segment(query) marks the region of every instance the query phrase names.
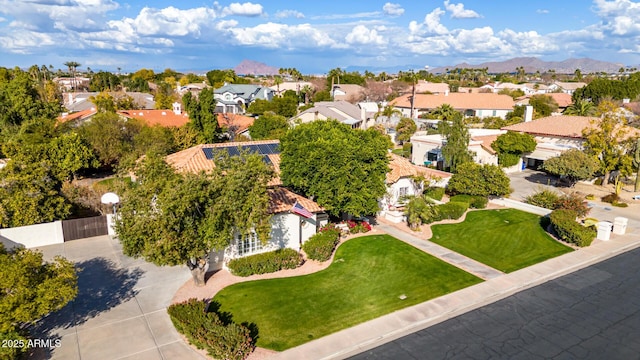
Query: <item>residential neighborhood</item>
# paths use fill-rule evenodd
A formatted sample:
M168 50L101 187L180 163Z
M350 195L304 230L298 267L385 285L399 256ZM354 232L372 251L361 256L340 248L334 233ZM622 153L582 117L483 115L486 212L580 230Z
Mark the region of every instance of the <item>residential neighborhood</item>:
M639 39L620 37L631 32L640 4L620 0L594 1L588 14L600 20L579 32L526 31L512 16L560 29L569 20L563 7L514 4L507 17L492 4L476 5L493 11L480 14L464 4L446 1L415 20L416 4L339 4L340 13L329 4L287 4L287 9L255 3L194 4L189 0L179 6L126 4L115 1L10 3L0 13L0 200L0 359L359 359L542 358L631 359L640 352L638 261L640 254L640 72L634 63L639 50L620 46ZM514 29L458 28L456 23L495 21L497 15ZM608 61L594 60L606 50L600 38L613 39L605 45L619 48ZM569 58L588 42L603 47L580 58ZM560 51L564 59L535 56ZM41 46L52 50L36 57Z

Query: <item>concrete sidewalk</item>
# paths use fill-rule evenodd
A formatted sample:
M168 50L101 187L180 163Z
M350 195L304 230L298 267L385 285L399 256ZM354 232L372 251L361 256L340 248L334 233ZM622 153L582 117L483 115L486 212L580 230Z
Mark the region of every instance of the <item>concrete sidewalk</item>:
M341 359L349 357L475 309L502 299L519 292L610 258L630 250L640 247L640 222L630 220L626 235L612 235L610 242L595 240L591 246L577 250L509 274L493 277L482 283L458 291L378 318L324 337L274 355L271 359ZM392 233L393 236L405 237L400 234Z

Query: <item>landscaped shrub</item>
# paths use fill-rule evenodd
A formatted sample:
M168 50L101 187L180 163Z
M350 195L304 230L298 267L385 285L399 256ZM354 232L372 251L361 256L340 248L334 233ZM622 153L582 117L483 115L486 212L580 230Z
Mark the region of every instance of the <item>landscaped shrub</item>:
M371 226L368 222L364 221L357 222L355 221L351 221L351 220L346 222L348 227L351 234L361 233L365 233L371 231L372 227Z
M239 276L248 276L256 274L272 273L284 269L293 269L299 266L302 262L300 254L295 250L287 248L239 258L231 260L228 264L228 267L232 274Z
M553 211L549 216L553 228L558 235L562 240L576 245L582 247L590 245L596 236L596 231L591 227L586 227L576 222L577 213L573 210L559 209Z
M613 203L619 201L619 197L618 195L614 193L611 193L601 198L602 201L608 203Z
M308 258L319 261L325 261L330 258L336 246L339 242L339 231L336 229L332 230L328 230L317 233L310 237L302 246L302 248L306 253Z
M581 218L587 216L590 211L586 201L582 199L582 197L574 193L564 195L558 198L552 209L561 209L572 210L576 212L577 216Z
M191 299L185 302L171 305L167 310L176 330L182 334L195 346L199 349L205 349L211 357L218 359L229 359L235 360L246 359L254 349L256 336L247 326L234 323L227 314L218 314L219 305L214 303L209 306L201 300Z
M542 189L533 194L530 195L525 198L525 203L553 210L560 197L556 192L546 189Z
M469 207L476 209L482 209L486 208L488 202L488 198L483 196L467 195L462 194L460 195L456 195L450 198L450 202L465 202L469 204Z
M441 201L445 193L445 188L439 187L428 187L423 193L423 195L435 200Z
M457 202L451 201L447 203L437 206L438 210L438 220L435 221L450 219L459 219L465 212L468 208L469 204L465 202Z

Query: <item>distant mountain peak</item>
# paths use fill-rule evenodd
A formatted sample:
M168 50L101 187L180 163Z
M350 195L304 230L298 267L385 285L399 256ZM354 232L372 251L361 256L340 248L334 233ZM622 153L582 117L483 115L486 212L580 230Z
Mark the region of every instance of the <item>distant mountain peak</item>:
M236 74L241 75L274 75L278 74L279 68L273 67L257 61L244 59L240 64L233 68Z

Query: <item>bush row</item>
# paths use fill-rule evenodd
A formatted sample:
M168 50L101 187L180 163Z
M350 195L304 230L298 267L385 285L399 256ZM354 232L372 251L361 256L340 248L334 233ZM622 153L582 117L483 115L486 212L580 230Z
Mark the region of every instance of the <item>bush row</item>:
M300 254L295 250L288 248L284 248L273 251L234 259L228 263L228 267L232 274L239 276L248 276L256 274L272 273L284 269L293 269L301 265L302 260Z
M306 252L308 258L319 261L325 261L330 258L336 246L339 242L339 230L332 228L327 229L327 230L316 233L305 242L302 246L302 249Z
M434 211L430 214L422 217L423 223L427 224L443 220L452 219L459 219L465 212L468 209L469 205L467 202L459 202L451 201L445 204L437 205L432 205Z
M486 208L488 202L488 198L483 196L471 195L459 194L461 195L456 195L450 198L450 202L463 202L468 203L470 208L478 209L482 209Z
M217 303L208 306L202 300L191 299L185 302L172 305L167 309L172 322L177 331L184 335L190 343L200 349L205 349L212 358L219 359L231 359L235 360L246 359L255 347L255 336L247 326L234 323L228 315L220 314L216 311L211 311L220 307Z
M578 217L584 217L588 215L590 209L583 198L576 194L560 195L550 190L543 189L529 196L525 200L526 203L552 210L563 209L576 211Z
M358 221L348 220L350 221L346 221L346 223L348 227L351 234L361 233L365 233L371 231L372 229L371 225L368 222L364 221Z
M576 222L576 218L578 215L576 211L567 209L559 209L553 211L549 216L549 218L554 230L562 240L576 245L582 247L589 246L596 236L596 230L592 227L586 227Z

